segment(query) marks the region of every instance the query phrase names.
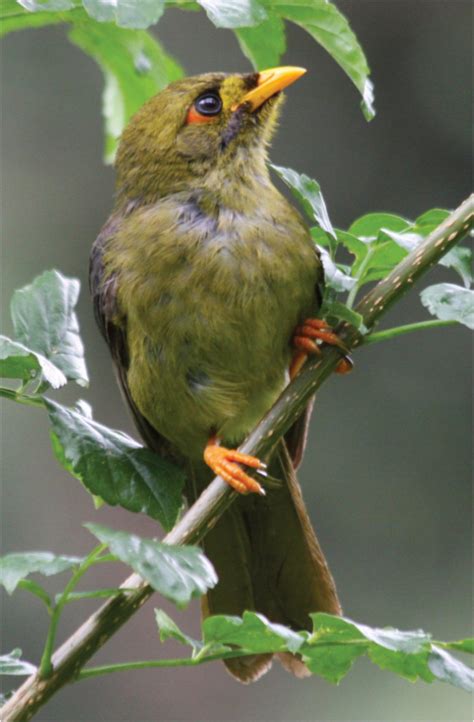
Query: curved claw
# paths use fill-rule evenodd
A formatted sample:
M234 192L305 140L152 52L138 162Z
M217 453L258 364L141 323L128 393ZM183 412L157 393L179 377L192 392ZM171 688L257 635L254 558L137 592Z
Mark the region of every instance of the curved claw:
M238 464L243 464L249 467L259 470L265 469L266 465L257 458L240 452L236 450L219 446L214 437L209 440L204 452L204 461L213 471L217 475L222 477L233 489L239 493L245 494L251 492L266 495L263 487L254 479L247 474Z
M321 350L316 340L335 346L341 350L344 354L344 358L340 361L336 369L336 373L343 374L350 372L353 366L347 347L324 320L311 318L304 320L302 325L298 326L295 330L293 338L293 345L296 350L290 368L290 378L293 379L301 369L305 362L309 354L321 354Z

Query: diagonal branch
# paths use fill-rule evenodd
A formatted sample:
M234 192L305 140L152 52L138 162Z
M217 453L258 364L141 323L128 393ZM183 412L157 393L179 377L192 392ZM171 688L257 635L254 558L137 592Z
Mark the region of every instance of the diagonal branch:
M85 664L105 643L153 594L153 589L137 575L133 574L121 585L128 590L107 602L86 620L57 651L52 658L52 675L42 680L38 673L28 678L2 709L4 722L27 721L60 688L74 679ZM474 216L474 197L466 200L384 279L365 295L356 308L370 330L385 312L425 273L471 229ZM340 359L340 352L332 346L323 348L322 356L309 361L300 373L285 390L272 408L252 432L241 447L241 451L263 457L300 415L311 396L332 373ZM186 544L198 542L217 519L237 496L222 479L216 477L163 541L170 544ZM362 338L356 329L346 323L336 329L346 345L352 349L362 343Z

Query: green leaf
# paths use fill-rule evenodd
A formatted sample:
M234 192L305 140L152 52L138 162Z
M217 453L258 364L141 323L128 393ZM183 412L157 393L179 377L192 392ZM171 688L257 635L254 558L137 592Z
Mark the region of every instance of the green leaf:
M63 23L67 21L71 21L75 18L86 17L82 8L75 8L63 13L55 12L57 11L47 12L43 11L39 12L30 12L22 7L14 0L2 0L0 7L0 38L10 32L31 28L37 28L55 24Z
M323 248L319 246L319 252L324 269L325 283L327 287L334 289L338 293L351 290L354 286L357 280L348 275L344 273L339 269L331 258L328 252Z
M364 243L367 248L365 254L360 247L352 244L356 257L351 273L353 277L357 278L359 286L370 281L379 280L385 277L389 271L403 259L407 252L392 236L411 227L410 222L402 217L386 213L371 213L365 215L353 222L349 229L349 236L343 240L351 245L351 237L357 237L360 243Z
M161 643L169 639L173 639L192 648L194 653L202 649L203 643L194 639L183 632L174 621L161 609L155 609L155 617L157 626L159 630Z
M171 546L151 539L141 538L133 534L112 530L97 524L84 525L103 543L107 544L110 550L116 557L129 566L150 584L154 589L179 606L184 606L194 597L203 595L210 588L214 587L217 582L217 577L211 564L199 548L191 546Z
M74 7L74 0L18 0L18 4L25 8L28 12L39 12L44 11L59 12L66 11Z
M54 554L49 552L26 552L22 553L14 553L3 556L0 560L0 584L4 586L8 593L12 594L20 581L26 579L31 573L39 573L45 576L51 576L60 573L78 565L83 561L82 558Z
M420 678L429 682L434 678L428 667L428 656L431 644L431 637L420 630L407 632L397 630L392 628L380 629L357 623L349 619L320 613L311 615L315 630L302 649L303 658L312 672L323 676L330 681L337 683L349 670L356 658L364 653L368 653L372 661L382 668L390 670L406 678L413 680Z
M325 202L318 183L304 174L300 174L293 170L288 168L280 167L272 164L270 166L290 189L302 206L309 217L318 223L320 227L335 239L336 236L328 214Z
M414 682L419 679L429 683L433 681L433 675L428 666L429 656L429 649L424 649L417 653L409 653L392 651L381 646L371 645L368 653L371 661L384 670L390 671L410 681Z
M416 218L413 228L415 232L419 233L423 236L426 236L430 233L445 220L450 214L449 210L434 208L436 209L431 209L425 212Z
M409 221L399 216L388 213L369 213L361 217L352 223L348 230L353 235L366 242L377 240L379 233L382 229L387 229L391 231L403 231L411 225Z
M333 302L324 303L320 313L322 317L328 320L331 325L335 325L339 321L344 321L350 324L364 335L368 330L363 321L363 316L344 304L337 301L331 301Z
M63 372L67 379L72 380L83 386L88 385L88 376L84 356L84 349L79 333L79 325L74 309L78 300L80 285L78 280L62 276L58 271L53 270L45 272L36 278L31 284L14 292L11 303L11 314L14 328L17 339L37 353L41 354Z
M326 0L267 0L266 4L268 9L299 25L309 33L333 58L344 70L362 95L362 109L367 120L371 120L375 116L373 86L369 78L370 70L364 53L345 16L331 3Z
M303 660L313 674L318 674L333 683L338 683L347 673L358 656L365 654L369 645L363 640L363 635L343 618L320 613L310 615L313 622L313 633L302 649Z
M182 505L181 493L184 483L184 475L182 471L153 452L143 447L126 434L109 428L96 422L74 409L67 408L50 400L45 400L52 427L51 437L54 452L60 464L75 477L79 479L92 494L100 497L111 505L119 505L133 512L142 512L158 520L167 531L174 525Z
M272 652L287 651L296 653L303 644L304 636L282 625L270 622L264 615L255 612L245 611L242 618L236 616L216 615L206 618L203 623L203 636L205 644L237 645L249 652Z
M40 354L36 353L22 344L15 342L4 336L0 336L0 378L4 378L21 379L24 383L39 378L46 382L53 388L58 388L68 382L62 371Z
M107 0L82 0L84 6L88 14L94 19L100 22L114 22L119 26L124 28L145 29L151 25L156 23L161 17L165 8L165 0L114 0L114 3Z
M285 28L283 20L279 17L275 16L270 16L266 21L254 27L235 29L235 33L239 42L240 47L245 56L250 60L255 70L261 70L277 66L286 48Z
M196 663L228 657L231 650L233 655L244 654L289 652L299 654L311 672L317 674L334 683L338 683L346 674L359 656L368 655L372 662L382 669L391 671L411 681L420 679L430 684L437 678L468 690L472 689L472 672L444 650L451 646L462 651L472 651L472 640L447 643L439 642L433 643L430 636L421 630L403 631L392 628L376 628L355 622L347 618L321 613L312 614L313 632L302 631L296 632L279 624L270 623L263 615L246 611L242 617L218 615L207 617L203 623L203 642L188 637L163 611L155 610L162 641L171 638L193 648L192 658Z
M452 649L470 654L474 654L474 638L467 638L467 639L450 642L443 643L442 646L446 648Z
M234 28L252 26L257 25L265 20L267 16L265 9L257 0L197 0L199 4L203 7L212 23L219 28Z
M451 320L456 321L466 326L471 329L474 329L474 291L453 284L445 283L441 283L429 287L423 290L420 295L422 303L428 310L433 315L442 320Z
M23 676L28 676L35 673L38 670L36 666L28 662L21 659L22 650L17 648L8 654L2 655L0 657L0 675Z
M442 681L447 682L468 692L474 691L474 672L461 662L453 657L446 651L436 645L432 645L432 650L429 656L429 669L436 678Z
M439 263L444 266L455 270L460 276L463 281L465 288L470 288L473 281L472 266L472 253L470 248L463 246L457 246L452 249L440 259Z
M102 24L91 21L87 21L74 24L69 36L71 41L78 46L98 63L104 75L105 85L103 96L103 110L106 137L105 156L106 162L113 162L118 140L125 125L133 114L150 98L171 82L184 74L180 65L166 53L159 43L148 32L137 30L128 30L119 28L112 24Z
M415 248L436 228L449 216L449 212L441 209L432 209L417 218L413 223L402 217L386 213L372 213L362 216L351 225L348 233L337 231L337 238L356 258L352 268L352 275L358 278L359 285L385 277L405 256ZM472 274L471 270L472 256L470 249L465 247L456 247L439 260L440 265L451 268L460 275L466 287L469 287L472 281Z
M368 250L368 245L352 233L338 229L335 229L337 241L345 247L355 258L355 262L358 266L363 261L367 254Z

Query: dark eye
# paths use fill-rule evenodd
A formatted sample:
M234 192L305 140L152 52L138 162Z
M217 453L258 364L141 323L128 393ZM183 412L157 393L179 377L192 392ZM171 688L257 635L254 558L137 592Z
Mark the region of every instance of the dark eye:
M206 93L197 98L194 104L195 108L201 115L212 116L219 114L222 109L222 101L217 92L207 92Z

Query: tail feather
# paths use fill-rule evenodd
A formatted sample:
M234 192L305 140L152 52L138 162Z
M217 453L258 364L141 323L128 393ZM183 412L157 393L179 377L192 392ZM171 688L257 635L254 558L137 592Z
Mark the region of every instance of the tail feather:
M332 576L308 516L292 463L284 442L280 442L269 464L269 474L282 482L268 489L266 498L250 495L238 498L205 537L202 543L206 554L214 564L219 578L218 586L208 592L202 603L203 617L214 614L242 615L245 610L258 611L274 622L284 624L296 630L310 628L309 613L319 611L340 614L341 608ZM226 667L231 674L244 683L255 681L271 667L272 661L271 653L225 660ZM287 653L277 656L286 669L299 677L306 676L307 670L299 656Z

